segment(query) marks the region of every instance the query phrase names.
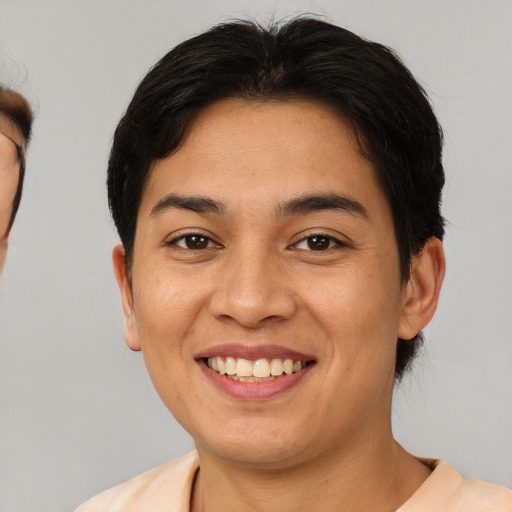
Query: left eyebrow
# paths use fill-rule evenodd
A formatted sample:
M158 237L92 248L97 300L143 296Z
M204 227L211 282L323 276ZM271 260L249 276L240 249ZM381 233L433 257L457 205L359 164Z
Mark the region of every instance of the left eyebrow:
M343 195L332 193L326 194L315 194L298 197L284 203L278 209L278 213L282 216L311 213L324 210L340 210L352 215L368 219L368 213L365 207L359 201Z

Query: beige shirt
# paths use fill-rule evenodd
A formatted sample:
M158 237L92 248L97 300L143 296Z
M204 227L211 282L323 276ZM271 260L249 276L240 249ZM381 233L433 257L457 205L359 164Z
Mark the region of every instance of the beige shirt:
M192 452L142 474L94 497L78 508L75 512L189 512L191 491L198 464L197 454ZM497 485L478 480L464 480L455 469L445 462L436 460L424 460L433 470L431 475L406 503L399 508L396 512L512 512L512 491Z

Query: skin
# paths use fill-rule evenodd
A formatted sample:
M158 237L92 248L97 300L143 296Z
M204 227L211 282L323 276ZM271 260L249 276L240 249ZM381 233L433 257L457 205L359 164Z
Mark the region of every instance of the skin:
M132 269L126 269L122 246L114 249L113 258L126 318L125 339L132 350L142 350L149 373L164 403L195 440L201 467L194 486L192 510L224 511L247 510L396 510L421 484L431 472L395 442L391 432L391 405L397 337L410 339L427 324L435 310L444 271L442 243L432 238L412 264L410 281L402 284L391 212L370 162L360 155L352 130L327 108L309 101L251 103L240 100L223 100L203 110L196 119L184 144L176 153L154 164L138 212ZM196 357L219 344L252 347L273 344L309 355L316 362L295 386L271 398L244 401L220 391L206 376ZM283 213L283 205L309 194L342 196L360 205L364 213L346 207ZM199 213L183 207L167 207L154 215L154 207L170 193L180 196L202 196L223 204L223 212ZM208 238L205 249L188 249L183 236L195 233ZM309 243L315 235L328 237L325 250L311 250Z
M0 114L0 272L2 271L5 261L8 245L8 228L12 210L12 207L18 183L20 165L16 145L23 148L24 142L19 130Z

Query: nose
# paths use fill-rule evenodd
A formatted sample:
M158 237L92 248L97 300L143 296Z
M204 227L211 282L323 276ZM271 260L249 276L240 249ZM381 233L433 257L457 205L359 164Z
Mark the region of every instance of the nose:
M266 251L248 251L244 254L238 254L226 259L222 274L219 274L218 284L211 296L209 307L212 315L223 321L231 320L247 328L255 329L269 324L292 318L297 308L297 301L291 289L291 285L278 255L273 255Z

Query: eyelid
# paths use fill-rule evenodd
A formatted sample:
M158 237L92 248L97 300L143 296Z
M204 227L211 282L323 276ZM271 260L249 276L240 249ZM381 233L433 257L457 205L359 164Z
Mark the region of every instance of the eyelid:
M208 239L208 246L203 250L215 247L218 248L224 248L223 244L217 241L211 234L207 233L200 229L192 229L194 228L176 232L164 242L164 245L169 246L176 246L184 249L191 250L191 249L179 246L178 243L188 237L193 236L203 237L203 238ZM328 247L327 251L336 247L350 247L350 244L343 240L339 237L325 231L311 230L296 237L296 241L290 244L289 249L296 249L299 244L305 242L310 238L315 237L324 237L334 243L333 246ZM308 252L314 252L310 249L307 249ZM306 250L305 248L299 250Z
M219 248L223 247L221 243L217 242L212 236L198 229L190 229L192 230L183 231L176 233L172 235L171 239L167 239L164 243L164 245L169 246L176 246L187 250L191 250L191 249L178 245L178 242L188 237L195 236L202 237L209 240L209 246L211 241L213 245L206 248L209 249L214 247Z
M317 237L324 237L335 243L334 246L330 246L324 251L317 251L320 252L324 252L332 249L335 247L349 247L350 245L346 242L342 240L338 237L324 231L319 231L313 230L299 236L301 237L297 239L297 241L293 242L290 247L292 249L297 249L298 244L305 242L310 238ZM306 250L309 252L317 252L310 249L302 248L298 250Z

